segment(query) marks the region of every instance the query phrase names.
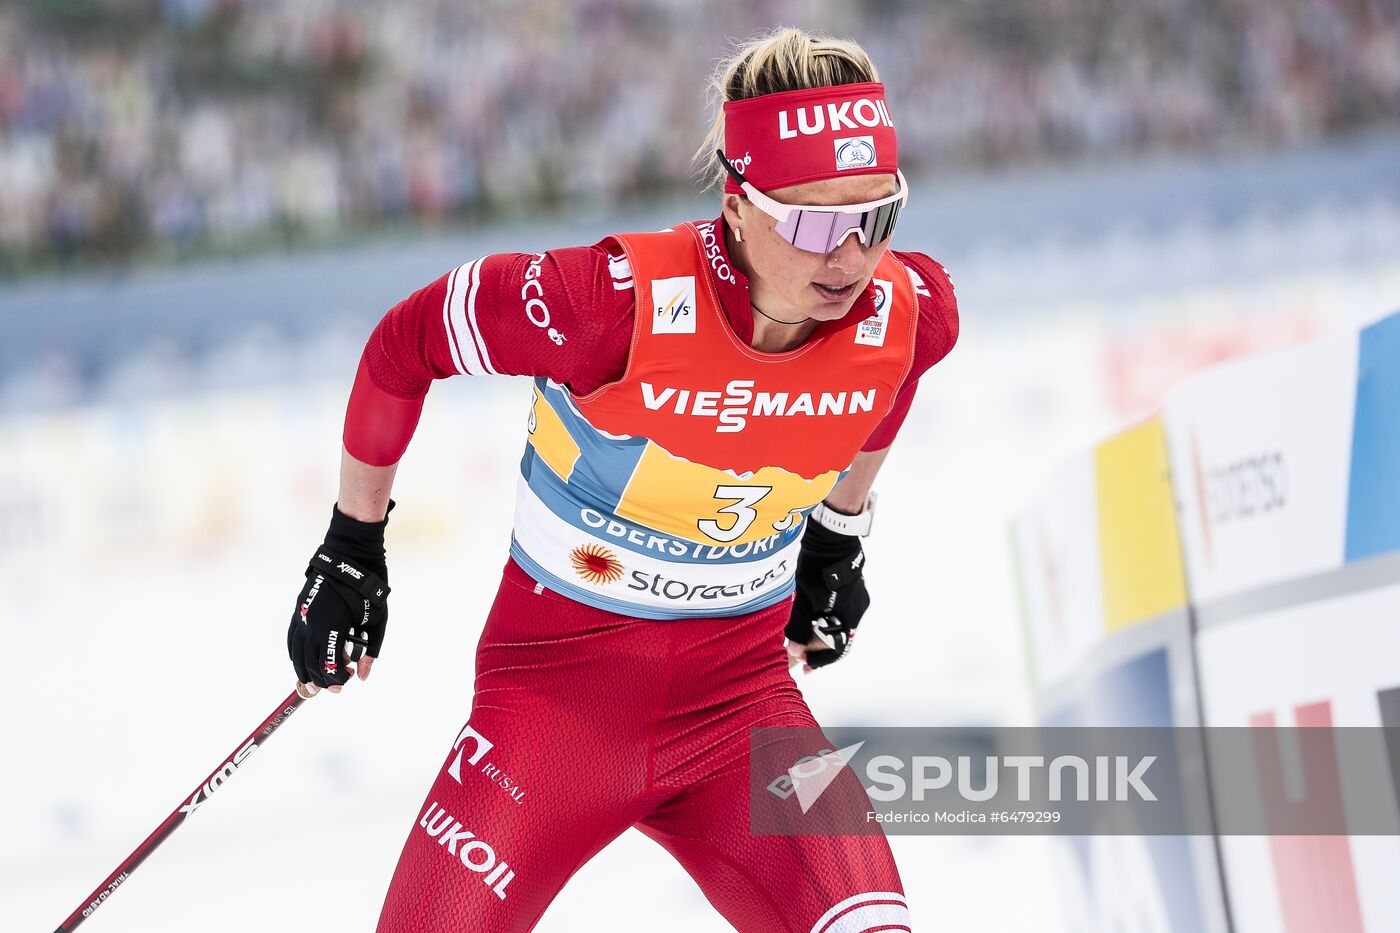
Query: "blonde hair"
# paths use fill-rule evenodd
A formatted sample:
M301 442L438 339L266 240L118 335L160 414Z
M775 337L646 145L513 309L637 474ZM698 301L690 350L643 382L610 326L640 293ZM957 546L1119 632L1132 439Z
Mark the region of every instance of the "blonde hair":
M709 94L715 115L708 132L692 160L709 185L723 185L728 173L715 155L715 149L723 149L725 128L723 103L778 92L878 81L878 72L868 53L853 41L786 26L756 37L736 47L730 56L720 62L710 78Z

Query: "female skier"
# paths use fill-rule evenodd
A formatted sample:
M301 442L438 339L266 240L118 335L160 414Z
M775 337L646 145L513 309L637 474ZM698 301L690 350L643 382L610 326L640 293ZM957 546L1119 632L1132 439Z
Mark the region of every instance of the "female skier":
M724 917L742 933L909 930L901 883L885 836L758 835L749 826L748 735L753 726L816 726L788 671L791 663L819 669L843 656L868 605L860 539L871 527L873 481L911 402L919 376L951 350L959 329L951 284L928 256L888 249L908 192L898 166L896 123L870 57L856 44L786 28L743 45L715 74L718 113L702 151L724 183L720 217L533 255L495 254L468 261L389 310L367 342L348 404L338 501L289 625L288 647L299 681L338 692L352 674L366 679L383 643L388 593L384 538L396 465L407 447L431 380L457 375L525 374L535 378L510 555L477 648L474 700L409 834L378 921L381 933L530 930L573 871L632 825L676 857ZM588 929L608 929L609 918L589 918Z

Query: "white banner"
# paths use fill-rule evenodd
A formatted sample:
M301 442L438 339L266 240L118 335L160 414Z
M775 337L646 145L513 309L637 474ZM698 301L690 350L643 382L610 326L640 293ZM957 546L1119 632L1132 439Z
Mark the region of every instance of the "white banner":
M1295 348L1230 363L1200 373L1169 394L1164 414L1192 601L1199 605L1220 596L1340 566L1344 556L1348 480L1357 362L1357 335L1349 333Z

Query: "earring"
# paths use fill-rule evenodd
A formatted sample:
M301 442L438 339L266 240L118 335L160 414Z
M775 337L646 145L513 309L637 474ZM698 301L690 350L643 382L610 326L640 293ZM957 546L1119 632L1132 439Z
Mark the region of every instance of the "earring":
M737 228L734 228L734 233L736 242L742 243L743 242L741 229Z

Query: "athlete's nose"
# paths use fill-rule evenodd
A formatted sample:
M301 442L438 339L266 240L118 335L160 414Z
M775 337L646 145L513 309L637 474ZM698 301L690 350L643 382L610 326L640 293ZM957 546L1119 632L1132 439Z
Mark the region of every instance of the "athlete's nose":
M864 258L863 251L859 236L852 232L826 256L828 265L847 275L853 275L861 271L864 264Z

